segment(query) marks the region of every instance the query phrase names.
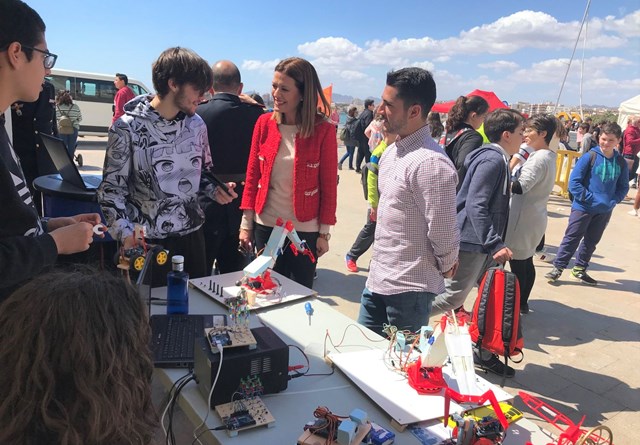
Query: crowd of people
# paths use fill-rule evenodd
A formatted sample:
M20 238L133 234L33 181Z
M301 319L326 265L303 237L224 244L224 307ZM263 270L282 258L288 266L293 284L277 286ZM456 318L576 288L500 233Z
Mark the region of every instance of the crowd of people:
M508 263L521 282L523 314L529 311L529 297L535 278L533 255L545 236L547 202L555 177L555 152L565 136L563 124L549 114L526 117L512 109L493 110L481 97L459 97L442 127L439 116L429 112L436 101L436 85L430 71L413 67L389 71L378 106L369 98L359 116L355 107L349 108L344 155L338 163L336 108L325 99L317 72L310 62L296 56L279 61L272 77L273 112L265 112L262 104L242 93L241 73L233 62L222 59L211 66L191 49L173 47L163 51L151 67L155 94L133 97L125 74L116 73L114 115L109 131L102 182L96 194L102 212L59 218L41 218L30 188L38 160L21 142L13 145L0 125L0 201L12 216L0 224L0 339L3 343L0 367L13 370L0 376L0 443L149 443L158 420L150 401L151 361L148 348L148 319L135 290L117 275L77 267L72 271L54 271L57 257L88 250L102 215L112 237L126 248L134 245L136 225L145 226L147 240L185 258L185 270L193 278L209 275L214 264L224 273L242 269L247 255L263 248L279 218L290 221L317 258L327 253L336 218L338 171L348 158L349 168L364 173L364 191L369 205L366 222L346 257L347 270L357 272L357 258L374 245L366 286L362 292L358 322L381 334L386 324L417 332L432 314L453 310L462 313L469 292L490 265ZM624 133L614 122L602 125L597 136L589 127L580 138L585 152L572 172L569 188L574 198L568 226L548 281L557 281L577 249L572 275L586 284L598 284L586 271L615 205L624 198L637 163L640 118L635 117ZM43 131L62 135L73 157L82 114L68 90L55 95L44 79L58 59L47 47L44 21L21 0L0 0L0 109L41 117ZM312 287L317 262L284 248L273 269L305 286ZM516 372L485 351L476 351L476 362L485 369L512 377ZM167 270L157 268L152 284L164 285Z

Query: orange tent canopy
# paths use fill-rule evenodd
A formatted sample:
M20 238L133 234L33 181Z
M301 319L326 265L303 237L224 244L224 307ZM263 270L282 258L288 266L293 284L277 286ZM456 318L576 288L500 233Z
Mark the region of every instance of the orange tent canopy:
M327 87L323 89L323 94L329 104L333 103L332 102L332 84ZM320 95L318 95L318 107L321 112L328 116L330 115L331 111L330 109L326 110L324 106L321 99Z
M499 108L510 108L501 101L495 93L490 91L485 91L476 89L466 95L467 97L474 96L479 96L484 98L489 104L489 112ZM448 113L451 108L455 103L455 99L454 101L450 101L436 104L433 106L431 111L443 113Z

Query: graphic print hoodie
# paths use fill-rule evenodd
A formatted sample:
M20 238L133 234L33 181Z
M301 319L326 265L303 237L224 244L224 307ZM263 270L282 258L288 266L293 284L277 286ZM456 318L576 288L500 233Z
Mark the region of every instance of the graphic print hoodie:
M98 200L102 208L111 236L121 241L132 234L135 224L145 225L147 238L162 239L172 236L181 236L195 231L204 223L204 214L197 200L212 196L215 188L207 179L201 176L202 170L211 168L211 160L205 123L198 115L188 116L181 112L172 120L165 120L151 105L152 95L141 95L124 105L125 114L113 124L109 131L102 183L98 190Z

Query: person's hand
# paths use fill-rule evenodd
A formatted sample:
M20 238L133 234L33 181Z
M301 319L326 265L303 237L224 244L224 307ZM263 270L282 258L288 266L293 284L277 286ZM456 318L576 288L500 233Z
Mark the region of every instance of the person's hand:
M369 217L370 221L375 222L377 221L377 208L371 208L370 210Z
M238 95L239 98L241 102L254 105L258 105L263 106L249 95L243 93L243 94Z
M99 214L97 213L87 213L83 214L79 214L72 217L72 218L76 223L81 222L86 222L91 224L95 226L96 225L101 223L101 219Z
M213 199L218 203L222 205L227 204L231 202L238 197L237 193L234 190L235 186L236 186L235 182L229 182L225 184L229 190L230 194L228 194L224 191L222 187L216 187L213 195Z
M79 222L58 228L50 232L50 234L54 240L59 254L71 254L86 251L93 240L93 226L87 222Z
M443 273L442 276L445 278L453 278L455 275L457 271L459 264L459 260L456 260L454 264L451 268L451 269Z
M500 264L504 264L508 261L512 259L512 254L511 250L507 247L505 247L497 252L493 255L493 259L498 263Z
M329 243L326 239L319 237L318 238L316 242L316 257L319 258L323 255L329 251Z
M240 229L239 236L239 247L247 252L251 252L253 248L253 239L252 241L253 235L252 230Z

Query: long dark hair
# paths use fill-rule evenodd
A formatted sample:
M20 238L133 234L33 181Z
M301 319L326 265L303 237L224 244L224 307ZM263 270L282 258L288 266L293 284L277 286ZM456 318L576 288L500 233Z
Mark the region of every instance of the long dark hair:
M427 121L430 127L431 131L431 138L439 138L442 134L444 130L444 127L441 121L440 114L432 111L428 114Z
M479 115L486 113L489 109L489 104L485 99L479 96L472 96L468 97L464 96L460 96L450 110L448 116L446 123L446 129L447 133L461 129L468 118L470 114L474 112Z
M98 444L141 445L151 443L158 418L152 405L150 383L153 370L149 347L150 332L145 307L135 289L121 278L102 272L85 271L55 272L38 277L18 290L0 305L0 439L0 443L33 445L45 443L64 445Z

